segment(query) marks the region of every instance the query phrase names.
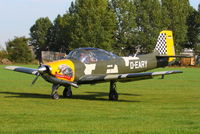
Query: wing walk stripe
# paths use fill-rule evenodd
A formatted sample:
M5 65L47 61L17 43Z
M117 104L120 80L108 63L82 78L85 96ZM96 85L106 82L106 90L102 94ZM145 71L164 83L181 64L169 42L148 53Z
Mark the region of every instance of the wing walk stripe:
M86 75L82 77L81 76L80 82L98 81L104 81L115 80L132 79L130 78L134 79L135 77L135 80L142 79L146 79L153 78L153 76L164 75L166 75L178 73L182 73L182 71L161 71L159 72L148 72L138 73L124 74L120 74L104 75Z

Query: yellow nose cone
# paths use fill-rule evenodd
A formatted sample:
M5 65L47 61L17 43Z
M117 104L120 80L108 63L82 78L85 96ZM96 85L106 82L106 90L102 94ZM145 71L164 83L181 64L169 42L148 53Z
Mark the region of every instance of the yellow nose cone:
M51 74L57 78L59 79L68 81L73 82L75 77L75 69L74 64L71 60L65 59L67 60L61 60L48 63L45 65L49 65L51 69Z

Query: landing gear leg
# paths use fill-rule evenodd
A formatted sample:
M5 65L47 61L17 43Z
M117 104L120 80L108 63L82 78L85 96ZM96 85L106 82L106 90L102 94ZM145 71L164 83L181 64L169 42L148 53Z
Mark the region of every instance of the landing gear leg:
M52 88L52 92L51 95L52 99L59 99L59 95L58 95L57 91L60 86L59 84L53 84Z
M109 100L112 100L117 101L118 99L118 94L116 90L116 82L114 81L110 81L110 87Z
M72 93L71 86L66 86L64 90L63 91L63 97L66 98L72 98Z

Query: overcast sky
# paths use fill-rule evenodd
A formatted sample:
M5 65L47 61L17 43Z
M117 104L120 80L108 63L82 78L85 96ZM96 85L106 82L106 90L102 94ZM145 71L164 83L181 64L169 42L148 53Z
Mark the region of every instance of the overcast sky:
M19 36L17 37L24 36L29 37L29 31L30 27L34 24L37 19L41 17L48 17L53 21L59 13L60 15L64 14L69 7L72 1L76 1L74 0L0 0L0 48L5 46L5 41L6 43L9 39L13 40L14 36ZM191 5L197 9L199 2L200 4L199 0L190 0Z

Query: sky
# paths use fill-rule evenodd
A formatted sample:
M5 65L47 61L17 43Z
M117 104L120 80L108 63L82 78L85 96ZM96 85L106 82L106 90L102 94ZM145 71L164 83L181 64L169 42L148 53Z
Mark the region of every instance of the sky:
M20 37L22 36L29 37L30 29L30 28L35 22L38 18L43 17L49 17L52 22L57 16L59 14L63 15L68 9L70 6L72 1L76 1L74 0L0 0L0 49L5 47L5 43L6 41L14 39L15 36ZM197 9L200 2L199 0L190 0L190 3L193 7Z

